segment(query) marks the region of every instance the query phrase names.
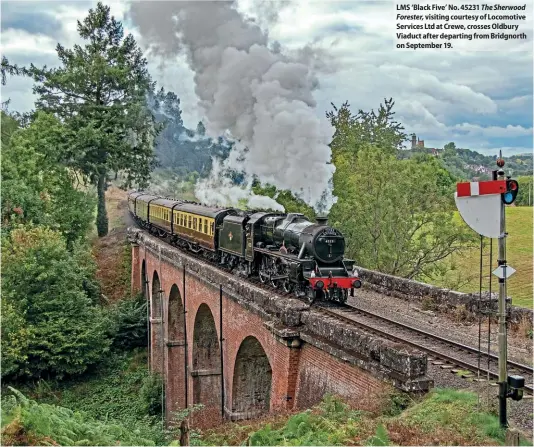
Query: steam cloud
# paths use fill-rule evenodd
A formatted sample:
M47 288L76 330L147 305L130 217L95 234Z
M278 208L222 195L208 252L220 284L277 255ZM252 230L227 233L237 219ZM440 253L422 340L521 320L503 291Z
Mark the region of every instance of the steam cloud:
M217 136L228 130L237 143L224 164L215 163L210 178L197 185L197 197L205 202L223 204L229 199L233 203L247 196L259 203L258 196L253 196L249 187L253 174L263 183L270 183L281 189L288 189L321 212L328 211L333 203L330 181L335 168L330 162L331 152L329 146L334 130L328 121L319 119L314 109L316 104L312 94L318 83L310 67L312 59L307 51L298 52L290 57L282 53L278 44L268 46L268 38L258 25L244 18L234 7L234 2L221 1L161 2L150 1L130 3L130 17L137 26L144 42L150 46L152 52L168 60L176 57L184 52L191 68L194 72L195 90L207 120L206 127L208 135ZM233 185L225 176L229 168L246 174L245 188ZM268 198L263 198L272 208L276 202Z

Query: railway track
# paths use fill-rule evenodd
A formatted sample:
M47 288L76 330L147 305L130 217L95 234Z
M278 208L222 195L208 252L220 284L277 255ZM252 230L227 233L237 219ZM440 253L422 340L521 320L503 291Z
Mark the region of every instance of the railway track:
M313 307L326 315L347 323L360 327L366 331L387 339L409 345L427 353L429 357L429 361L442 363L442 366L454 372L455 368L469 373L464 375L468 378L479 378L498 379L498 356L492 353L481 351L474 347L465 345L374 313L344 304L319 302ZM508 374L521 374L525 379L525 391L532 395L534 391L533 386L533 367L512 361L508 361ZM276 293L281 296L295 298L294 293L288 293L280 289L275 289L256 278L248 278L240 277L260 288ZM229 268L215 264L199 254L186 252L186 254L198 260L209 264L230 275L235 276ZM158 237L173 246L168 238Z
M409 345L427 353L437 364L442 363L448 369L460 369L469 373L464 375L468 378L487 378L494 379L498 378L498 356L490 352L479 351L478 349L428 332L368 311L346 305L333 305L329 303L321 303L317 307L327 315L341 320L347 323L354 324L369 332L390 340L403 343ZM519 374L525 377L525 391L533 394L533 367L513 361L508 361L508 374Z

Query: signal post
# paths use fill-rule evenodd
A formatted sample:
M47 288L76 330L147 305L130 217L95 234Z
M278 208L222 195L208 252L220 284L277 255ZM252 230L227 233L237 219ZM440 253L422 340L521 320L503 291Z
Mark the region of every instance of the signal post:
M505 207L515 201L519 189L517 181L505 176L503 168L505 164L501 152L497 164L499 170L493 171L493 180L482 182L466 182L458 183L455 195L455 201L461 216L468 226L481 235L490 238L497 238L499 242L498 266L492 273L499 279L498 319L499 327L498 339L499 353L499 418L501 427L508 428L507 415L507 397L516 400L521 400L523 396L524 378L520 376L507 376L507 344L506 281L516 270L508 266L506 260L506 230Z

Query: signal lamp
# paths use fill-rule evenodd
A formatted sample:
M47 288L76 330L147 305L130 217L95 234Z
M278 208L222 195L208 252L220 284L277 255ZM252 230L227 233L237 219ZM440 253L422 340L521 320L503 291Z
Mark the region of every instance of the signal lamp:
M508 179L507 181L506 179L506 190L507 191L502 194L502 200L506 205L512 204L515 200L518 193L519 186L517 181L515 180Z

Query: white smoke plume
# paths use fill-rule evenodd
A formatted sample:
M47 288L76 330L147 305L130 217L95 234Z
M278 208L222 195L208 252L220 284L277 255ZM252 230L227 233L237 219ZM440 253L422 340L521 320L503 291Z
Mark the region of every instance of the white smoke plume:
M270 183L281 189L287 189L320 211L328 211L333 203L330 180L336 168L330 163L331 153L329 146L334 130L328 121L317 116L312 91L319 86L310 66L311 57L286 56L282 53L279 45L268 46L268 38L258 25L244 18L234 7L234 2L222 1L145 1L130 3L130 17L139 30L145 43L150 46L152 52L169 60L184 52L194 73L195 91L206 117L206 128L209 135L216 137L228 129L234 139L240 142L232 151L225 167L243 171L250 177L255 174L262 183ZM204 186L199 185L198 194L203 195L203 188L209 188L211 196L219 194L221 202L231 187L221 172L212 174ZM209 199L205 193L200 199Z
M271 198L254 194L251 190L251 185L252 179L248 176L242 185L236 186L226 174L226 172L230 167L227 159L222 164L220 160L214 158L211 172L209 177L198 181L195 188L195 194L199 201L207 205L220 206L233 206L238 207L241 205L240 201L245 201L249 209L254 209L258 210L267 209L271 209L277 211L285 211L284 207Z

